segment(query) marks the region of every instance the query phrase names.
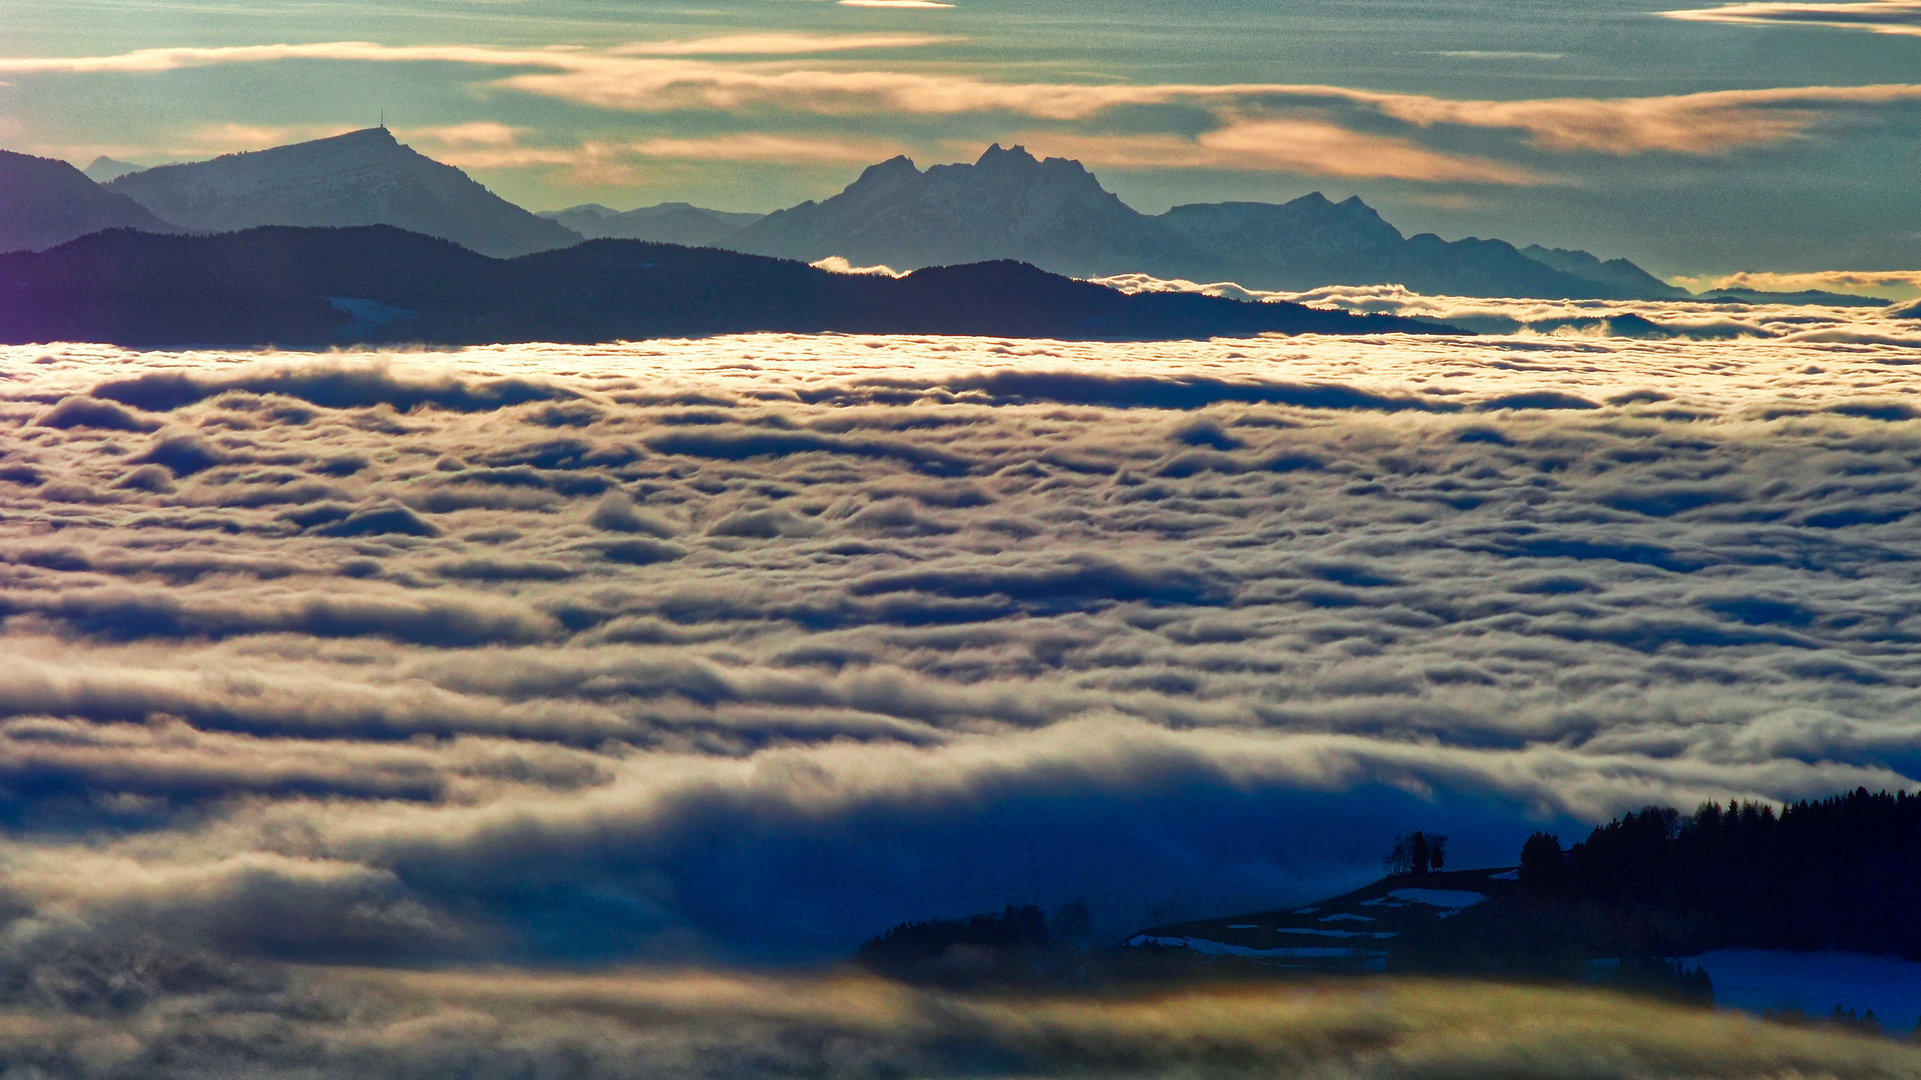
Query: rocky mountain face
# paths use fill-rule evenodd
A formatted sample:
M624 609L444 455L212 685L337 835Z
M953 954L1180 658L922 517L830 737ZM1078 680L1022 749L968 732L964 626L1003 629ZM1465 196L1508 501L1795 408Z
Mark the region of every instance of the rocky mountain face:
M1083 277L1132 272L1205 281L1233 281L1251 288L1300 290L1329 285L1399 284L1428 293L1559 298L1665 298L1683 294L1623 259L1604 263L1586 252L1543 251L1545 259L1532 258L1503 241L1472 238L1450 242L1428 233L1408 238L1356 197L1335 204L1317 192L1284 204L1241 202L1179 206L1160 216L1142 215L1123 203L1077 162L1056 158L1037 160L1023 148L994 145L974 164L935 166L922 171L904 156L870 167L840 195L773 213L719 242L737 250L813 261L837 254L858 265L883 264L902 269L1003 258L1016 259L1059 273Z
M125 195L162 218L196 231L225 232L267 225L342 226L385 224L448 240L488 256L511 257L579 243L581 235L499 198L456 168L436 162L397 142L386 128L374 128L325 139L253 152L228 155L204 162L157 167L125 175L106 185L110 191Z
M177 232L181 229L121 194L105 190L65 161L0 151L0 251L42 250L103 229L130 228L151 232Z
M682 202L669 202L622 212L597 204L587 204L560 211L541 212L539 216L558 223L590 239L630 239L695 246L709 246L765 216L757 213L737 213L707 209Z
M903 269L1004 259L1024 261L1051 272L1084 276L1138 271L1157 262L1176 240L1164 227L1123 204L1077 162L1059 158L1038 160L1018 146L1004 150L996 143L973 165L939 165L923 171L903 156L870 167L838 196L772 213L722 242L735 250L812 261L837 254L857 265L883 264Z

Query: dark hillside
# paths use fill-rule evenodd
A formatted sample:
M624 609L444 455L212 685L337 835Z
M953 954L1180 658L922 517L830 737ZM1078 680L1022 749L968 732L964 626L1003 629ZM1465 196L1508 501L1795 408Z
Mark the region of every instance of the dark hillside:
M450 345L538 341L581 343L760 331L936 334L1138 340L1286 333L1453 332L1430 323L1281 304L1253 304L1194 294L1128 294L1009 262L933 268L902 278L836 274L791 261L721 250L605 239L508 260L495 260L447 242L385 226L347 228L269 227L213 236L157 236L121 230L88 236L46 252L0 256L0 339L13 344L77 339L146 347L191 344L322 346L362 342L413 342Z

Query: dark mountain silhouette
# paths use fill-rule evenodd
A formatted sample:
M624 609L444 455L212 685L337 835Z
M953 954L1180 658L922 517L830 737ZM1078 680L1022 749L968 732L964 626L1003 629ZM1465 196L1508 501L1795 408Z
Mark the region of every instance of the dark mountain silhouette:
M97 184L104 184L125 175L140 171L148 167L114 159L103 155L98 157L81 172Z
M1282 304L1252 304L1187 293L1129 294L1006 261L926 269L903 278L836 274L795 262L711 249L606 239L502 261L445 241L384 226L333 229L271 227L211 236L161 236L120 230L94 234L46 252L0 256L0 342L79 340L150 346L202 343L321 346L354 341L403 341L452 344L534 341L586 342L755 331L960 334L1081 339L1161 339L1282 333L1454 332L1431 323Z
M483 254L508 257L575 244L580 235L499 198L456 168L438 163L397 142L387 129L375 128L310 142L224 156L205 162L157 167L122 176L106 187L129 197L161 217L194 231L222 232L269 225L342 226L385 224L453 241Z
M1037 160L1023 148L1002 149L997 143L973 165L938 165L922 171L904 156L870 167L838 196L775 212L721 241L728 248L809 261L839 255L858 265L885 264L899 269L1010 257L1062 274L1082 277L1135 272L1205 281L1231 280L1251 288L1304 289L1327 285L1399 284L1427 293L1556 298L1666 298L1685 295L1622 259L1605 263L1584 252L1547 252L1552 263L1533 259L1500 240L1445 241L1430 233L1407 238L1356 197L1334 204L1317 192L1284 204L1244 202L1179 206L1160 216L1142 215L1102 188L1097 178L1073 160Z
M539 216L556 222L590 239L632 239L692 246L708 246L762 218L762 214L725 212L698 207L682 202L670 202L621 212L596 204L587 204L560 211L541 212Z
M129 228L157 232L181 231L127 197L103 189L65 161L0 151L0 251L35 250L48 248L102 229Z

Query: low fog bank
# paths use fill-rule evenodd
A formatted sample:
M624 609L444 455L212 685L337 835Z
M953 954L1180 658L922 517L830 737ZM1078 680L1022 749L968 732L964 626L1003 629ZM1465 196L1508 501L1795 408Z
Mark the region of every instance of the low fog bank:
M1416 826L1454 836L1453 866L1505 864L1536 827L1567 834L1642 804L1818 797L1846 789L1915 786L1921 594L1921 435L1904 345L1831 339L1292 338L1148 345L767 335L593 348L526 347L394 355L138 354L89 345L0 350L0 839L10 941L174 941L218 957L364 963L688 961L827 963L898 921L1086 897L1109 940L1150 923L1304 901L1372 878L1393 836Z
M1424 318L1480 334L1567 338L1723 341L1747 338L1800 342L1841 342L1921 349L1921 304L1869 307L1804 304L1684 300L1660 301L1533 300L1423 295L1395 285L1328 286L1301 293L1251 289L1229 282L1206 283L1129 274L1094 280L1126 292L1195 292L1247 301L1281 301L1362 313Z
M1583 991L1387 980L1290 987L1207 988L1116 998L979 998L915 990L858 978L769 978L698 971L545 975L508 971L412 973L258 967L245 971L145 970L110 987L88 983L86 973L54 986L12 987L0 1009L0 1050L15 1075L102 1080L219 1076L326 1078L502 1077L1003 1076L1219 1077L1293 1075L1383 1080L1494 1075L1576 1080L1792 1076L1866 1080L1921 1075L1921 1050L1911 1045Z

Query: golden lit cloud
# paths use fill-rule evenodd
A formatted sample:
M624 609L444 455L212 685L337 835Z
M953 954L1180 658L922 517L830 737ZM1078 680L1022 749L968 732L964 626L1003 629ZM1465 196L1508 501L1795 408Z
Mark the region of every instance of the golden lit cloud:
M1730 288L1746 288L1770 292L1793 292L1815 290L1874 296L1892 300L1911 299L1921 295L1921 271L1864 272L1854 271L1821 271L1803 273L1743 272L1720 276L1708 275L1674 278L1674 282L1695 291Z
M1921 0L1857 0L1843 3L1795 3L1773 2L1738 3L1703 9L1686 9L1661 12L1664 17L1686 21L1765 25L1796 25L1863 30L1882 34L1921 35Z
M1374 95L1354 91L1353 98L1375 104L1384 114L1423 126L1447 124L1521 131L1539 148L1563 151L1590 151L1623 156L1653 151L1703 155L1780 142L1798 137L1821 118L1823 110L1854 105L1879 105L1921 99L1921 87L1912 83L1854 87L1803 87L1715 92L1644 98L1596 99L1573 98L1506 101L1453 100L1419 95Z
M1247 119L1232 116L1224 127L1190 138L1169 134L1106 136L1036 133L1024 137L1032 145L1094 165L1128 169L1201 168L1293 173L1356 178L1384 178L1433 182L1532 184L1546 181L1542 175L1489 160L1430 151L1406 139L1355 132L1323 120L1297 117Z
M634 141L592 141L573 146L532 146L519 143L526 130L492 123L473 123L447 127L409 129L396 134L429 146L435 159L465 169L563 168L578 181L603 184L630 184L638 181L641 162L666 160L811 165L859 165L901 154L904 148L890 141L743 133L696 138L659 137Z
M954 36L896 33L840 34L817 34L790 32L767 32L719 36L689 40L630 44L610 51L617 55L752 55L805 54L887 48L911 48L959 42L966 39ZM949 7L945 4L928 4L937 7Z
M437 62L522 71L502 74L489 85L604 109L633 112L772 110L819 115L939 116L1004 113L1062 122L1084 120L1125 107L1188 104L1235 114L1251 108L1344 108L1365 110L1418 127L1449 125L1516 132L1539 150L1617 155L1663 152L1703 155L1797 139L1836 110L1921 101L1921 85L1817 86L1610 99L1583 98L1468 100L1310 84L1170 84L1000 82L963 74L839 66L775 59L721 61L695 55L731 53L756 56L931 44L947 39L928 36L748 34L680 42L630 44L609 50L562 47L515 49L471 45L389 46L363 42L142 50L112 56L0 59L0 72L157 72L197 66L304 59L355 62ZM1108 142L1107 158L1123 155L1147 168L1151 158L1182 168L1207 160L1240 161L1259 168L1330 167L1329 175L1425 177L1522 183L1524 169L1430 151L1405 139L1350 131L1329 119L1245 122L1231 119L1225 128L1195 140L1151 135L1128 144ZM1380 164L1349 161L1355 154L1384 155Z
M227 123L199 127L191 132L183 144L165 151L171 157L201 157L258 150L289 143L331 137L354 129L351 125L332 124L314 125L258 125Z

